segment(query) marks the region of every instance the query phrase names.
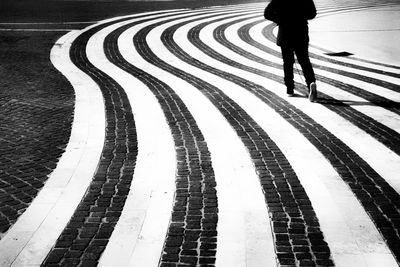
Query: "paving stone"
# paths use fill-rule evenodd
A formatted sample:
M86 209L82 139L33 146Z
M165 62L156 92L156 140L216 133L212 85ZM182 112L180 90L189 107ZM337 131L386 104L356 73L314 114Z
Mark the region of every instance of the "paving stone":
M67 251L67 249L61 248L59 249L55 249L49 254L48 261L51 264L56 264L60 262L63 258L65 254Z

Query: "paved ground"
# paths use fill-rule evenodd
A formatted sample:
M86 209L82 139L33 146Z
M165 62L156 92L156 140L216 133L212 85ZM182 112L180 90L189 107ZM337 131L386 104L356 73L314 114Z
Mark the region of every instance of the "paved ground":
M316 1L320 16L310 24L312 44L310 54L317 76L319 93L317 103L310 103L304 96L306 92L301 75L296 75L296 97L287 99L283 85L280 54L275 44L275 26L262 18L263 2L223 1L214 4L231 4L222 8L206 2L179 1L125 3L56 2L25 1L23 5L9 1L2 2L1 31L1 71L0 199L0 264L6 266L215 266L397 266L400 258L400 207L399 86L398 47L390 41L399 37L399 5L394 1L363 1L339 4L334 1ZM355 55L344 58L329 53L348 52ZM38 7L49 12L23 13ZM376 19L373 27L365 22L365 17ZM375 42L377 37L381 48L377 53Z

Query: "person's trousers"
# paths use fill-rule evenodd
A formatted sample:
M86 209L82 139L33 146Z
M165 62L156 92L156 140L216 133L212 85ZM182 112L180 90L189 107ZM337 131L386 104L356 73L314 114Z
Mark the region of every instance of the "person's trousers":
M308 51L308 42L303 44L291 45L281 45L281 49L283 61L284 77L284 81L288 92L293 92L294 86L294 80L293 67L295 60L294 55L296 55L298 61L302 69L308 89L312 82L315 82L315 76L312 65L309 58Z

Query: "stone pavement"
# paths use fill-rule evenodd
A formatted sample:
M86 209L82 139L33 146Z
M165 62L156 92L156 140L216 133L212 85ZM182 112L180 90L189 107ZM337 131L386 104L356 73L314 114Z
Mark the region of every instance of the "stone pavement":
M191 9L174 7L111 18L86 27L84 22L79 23L81 30L73 30L56 40L49 53L52 65L66 78L60 78L53 67L43 59L39 61L46 74L42 80L39 72L25 70L4 88L18 88L1 92L2 117L1 149L0 266L9 266L354 266L397 266L400 259L400 182L399 113L400 71L398 46L379 40L382 51L377 52L374 43L378 37L399 38L399 5L394 1L363 1L343 3L327 0L316 1L319 15L310 25L311 42L310 53L318 82L318 102L309 103L301 75L296 75L296 97L287 98L283 84L280 54L275 44L276 26L262 18L263 2ZM24 79L37 81L31 88L39 88L54 79L53 103L30 92ZM374 28L361 28L366 18L376 17ZM15 26L8 25L5 41L14 38Z

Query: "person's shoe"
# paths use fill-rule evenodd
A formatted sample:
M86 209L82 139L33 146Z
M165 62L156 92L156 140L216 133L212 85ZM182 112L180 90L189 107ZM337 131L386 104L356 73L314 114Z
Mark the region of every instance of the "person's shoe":
M287 89L287 96L289 97L293 97L294 95L294 90L292 89Z
M315 82L312 82L310 85L309 91L309 95L308 97L311 102L315 102L315 101L317 98L317 87Z

